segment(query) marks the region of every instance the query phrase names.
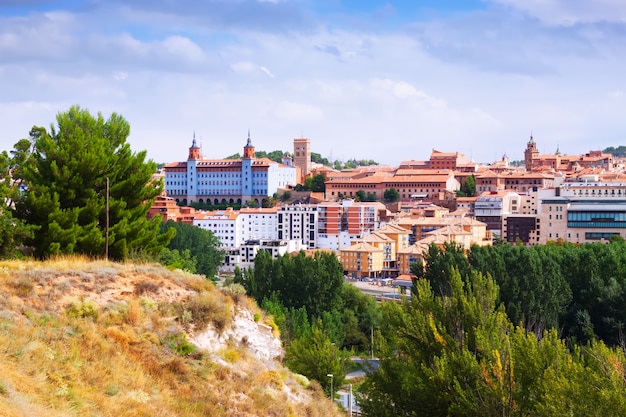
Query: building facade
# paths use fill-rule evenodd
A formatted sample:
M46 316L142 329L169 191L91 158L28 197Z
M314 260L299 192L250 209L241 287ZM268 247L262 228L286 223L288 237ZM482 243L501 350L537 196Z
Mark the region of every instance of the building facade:
M304 247L308 249L312 249L317 248L318 222L318 214L317 205L313 204L293 204L283 206L278 210L277 229L277 238L280 239L295 240L293 239L301 240Z
M201 154L201 149L198 145L194 136L189 152L187 161L170 163L164 166L164 182L166 194L178 203L189 204L193 202L219 204L245 204L253 200L259 208L262 204L263 199L274 194L278 189L297 184L297 169L292 166L286 166L265 158L256 158L249 133L248 138L243 150L243 157L238 159L204 159Z

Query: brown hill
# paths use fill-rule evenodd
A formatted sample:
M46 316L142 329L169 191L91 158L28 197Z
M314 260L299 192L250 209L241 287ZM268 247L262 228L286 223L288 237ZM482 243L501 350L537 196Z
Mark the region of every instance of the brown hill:
M281 349L271 321L247 298L234 289L222 292L201 277L148 264L123 264L74 258L42 262L0 261L0 416L335 416L344 415L326 397L318 385L288 371L273 357L280 355Z

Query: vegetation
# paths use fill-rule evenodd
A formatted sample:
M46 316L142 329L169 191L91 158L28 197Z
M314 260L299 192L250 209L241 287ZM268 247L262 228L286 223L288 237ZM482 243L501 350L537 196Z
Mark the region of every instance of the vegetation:
M76 106L66 112L57 114L57 126L52 125L49 131L41 127L32 127L29 141L19 141L14 150L13 159L19 162L19 168L13 172L13 179L27 187L25 191L15 196L14 217L31 226L34 233L23 235L25 244L33 248L35 255L42 258L58 254L85 254L91 256L103 256L106 252L113 259L124 259L134 251L141 251L156 256L167 245L173 233L159 234L160 217L148 220L146 215L151 204L162 191L162 182L151 179L157 164L145 160L146 152L133 153L126 140L130 131L129 124L120 116L114 113L106 121L100 113L96 118L87 111Z
M458 196L465 197L471 197L475 196L476 192L476 183L474 175L469 175L465 180L461 186L460 190L457 193Z
M383 196L385 201L390 202L397 202L400 197L399 193L395 188L391 188L386 190L385 189Z
M364 190L358 190L355 194L355 201L368 202L374 202L378 200L376 193L365 192Z
M325 184L326 178L324 174L317 174L310 177L305 178L305 185L298 184L295 188L296 191L306 191L321 192L325 192Z
M177 251L181 254L188 250L189 258L193 260L194 267L182 268L194 273L205 275L207 277L212 278L216 275L224 257L223 251L219 250L220 244L219 239L210 231L186 223L171 221L161 224L161 233L166 233L171 229L176 230L175 236L161 254L161 260L168 252ZM166 266L170 265L174 266L172 263L162 262Z
M373 328L378 326L380 318L378 307L374 299L353 286L343 282L343 268L334 254L318 253L312 258L301 252L295 256L283 256L273 260L267 251L261 251L256 255L254 269L235 271L235 281L243 284L249 295L255 298L267 313L273 316L281 331L281 336L287 351L286 362L290 368L318 381L328 391L330 382L327 374L334 374L334 383L339 383L345 374L348 364L347 358L354 352L367 352L371 348L369 336Z
M448 278L447 293L435 292L426 278L415 282L412 299L401 304L387 303L383 305L384 343L380 350L380 367L378 372L369 374L361 389L361 408L364 416L485 416L624 415L626 408L625 358L622 350L609 348L601 342L594 342L581 347L575 346L570 350L553 329L537 335L511 323L502 308L497 306L498 288L493 279L473 270L463 277L454 268Z
M212 284L201 277L148 264L120 264L83 258L58 258L44 262L0 261L0 415L9 417L29 415L64 416L72 415L195 416L340 416L339 410L327 399L328 394L316 384L307 384L277 363L267 364L255 359L242 344L232 343L212 352L199 349L184 329L190 325L199 330L204 322L219 326L224 319L232 320L233 300L216 290ZM263 315L254 306L252 312ZM126 295L120 289L130 289Z
M615 157L621 158L626 157L626 146L618 146L617 148L615 147L609 147L605 148L602 152L605 153L609 153L613 155Z
M16 161L8 156L5 150L0 155L0 195L4 197L0 205L0 259L5 258L11 258L19 255L18 247L21 246L26 239L32 238L34 230L33 226L26 225L23 221L13 215L11 208L14 200L19 196L19 189L12 184L11 171L16 169Z

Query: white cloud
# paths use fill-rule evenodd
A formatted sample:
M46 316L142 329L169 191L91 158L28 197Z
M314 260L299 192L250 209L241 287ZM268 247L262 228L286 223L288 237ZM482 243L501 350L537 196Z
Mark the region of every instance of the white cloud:
M491 0L492 2L508 6L526 13L539 19L546 23L558 25L573 25L579 23L602 22L626 22L626 3L622 0Z

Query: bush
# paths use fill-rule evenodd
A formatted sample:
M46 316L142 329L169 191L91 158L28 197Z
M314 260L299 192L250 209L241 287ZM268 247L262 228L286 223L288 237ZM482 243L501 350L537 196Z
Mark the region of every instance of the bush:
M98 311L97 307L93 302L89 300L85 301L83 300L72 302L68 307L67 312L67 316L75 318L88 318L97 319L98 315Z
M206 327L209 323L213 323L217 331L221 333L232 321L232 302L223 295L216 291L204 292L195 296L187 303L186 308L191 314L193 322L198 330Z
M188 355L192 353L196 350L195 346L187 341L186 334L182 332L171 334L167 335L163 340L163 344L167 346L174 352L182 356Z

